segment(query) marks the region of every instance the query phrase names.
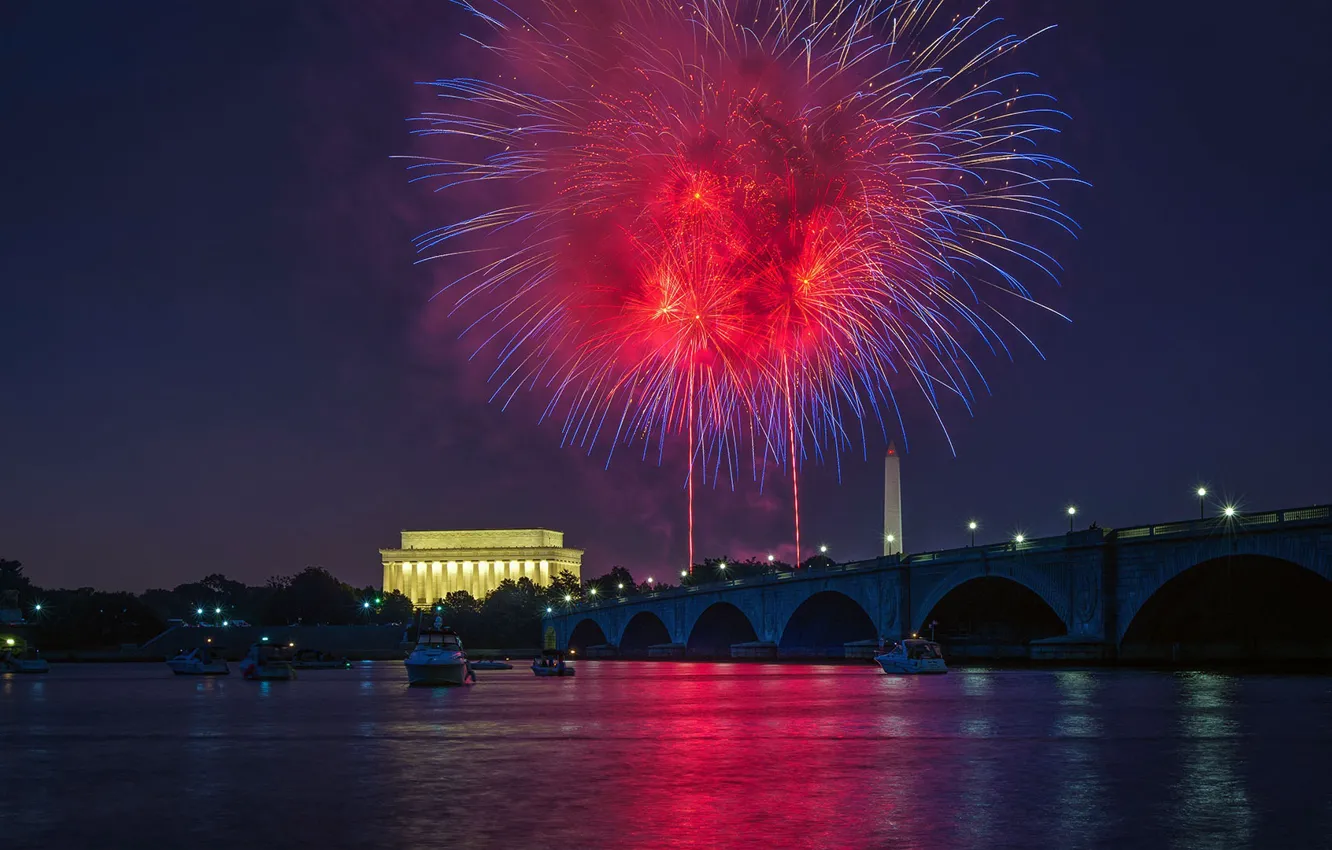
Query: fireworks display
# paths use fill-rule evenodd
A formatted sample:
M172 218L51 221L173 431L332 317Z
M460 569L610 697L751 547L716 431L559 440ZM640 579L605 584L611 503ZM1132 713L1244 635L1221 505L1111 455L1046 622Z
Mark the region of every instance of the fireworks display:
M546 416L562 419L565 441L588 446L641 442L644 455L676 438L688 441L691 501L694 471L733 478L744 465L760 478L771 462L795 475L802 462L864 443L864 426L903 430L895 394L913 384L940 422L944 397L969 405L983 379L967 347L1006 351L1003 331L1027 338L986 295L1036 304L1019 276L1053 279L1057 266L1048 254L1012 234L1023 218L1072 232L1073 224L1050 196L1055 183L1077 179L1067 166L1038 147L1061 113L1007 57L1027 39L1009 34L983 8L962 12L943 0L869 0L865 2L566 0L521 6L462 4L478 21L476 76L434 81L441 107L414 120L417 135L445 137L443 146L411 161L412 176L454 196L468 210L460 219L418 237L422 261L446 256L468 265L442 293L481 316L467 328L497 356L494 397L507 401L523 387L546 393Z

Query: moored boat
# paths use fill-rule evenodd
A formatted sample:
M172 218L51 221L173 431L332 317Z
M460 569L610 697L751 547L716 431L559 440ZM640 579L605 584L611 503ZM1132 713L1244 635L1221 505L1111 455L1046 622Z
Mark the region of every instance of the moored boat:
M405 660L409 685L434 685L461 686L469 679L475 683L475 677L468 660L460 638L453 629L443 626L441 617L435 617L433 627L421 626L418 633L418 643Z
M313 649L302 649L296 652L290 663L294 669L348 669L352 667L351 660Z
M45 673L49 672L49 664L46 660L39 657L36 652L20 638L10 636L5 638L0 649L0 673L33 674Z
M216 648L204 647L198 647L184 652L166 662L168 666L175 675L228 675L230 671L228 664L220 655L213 654Z
M563 653L548 651L541 656L533 660L532 667L533 672L539 677L571 677L575 675L575 669L571 663L566 662Z
M939 644L923 639L913 638L896 642L884 653L874 658L886 674L939 674L948 672Z
M240 662L239 667L244 678L250 680L288 680L295 679L296 675L285 647L276 646L260 642L252 645L244 659Z

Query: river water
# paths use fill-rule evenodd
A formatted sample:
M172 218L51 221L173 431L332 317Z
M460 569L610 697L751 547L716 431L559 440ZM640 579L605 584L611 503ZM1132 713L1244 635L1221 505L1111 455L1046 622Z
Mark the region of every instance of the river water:
M411 848L827 847L844 848L1332 848L1332 677L1118 671L956 670L943 677L889 677L870 666L616 662L579 662L577 679L536 679L528 669L480 673L477 686L447 690L409 689L401 663L366 663L345 671L303 671L294 683L172 677L162 665L56 665L48 676L0 677L0 846L129 848L376 847Z

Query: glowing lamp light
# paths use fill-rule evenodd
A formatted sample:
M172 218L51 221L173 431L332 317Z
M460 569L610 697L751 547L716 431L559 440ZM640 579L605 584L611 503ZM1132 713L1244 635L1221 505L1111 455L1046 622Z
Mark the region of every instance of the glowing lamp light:
M617 585L617 588L621 590L624 588L624 584L622 582Z
M572 597L570 594L566 594L563 600L567 603L572 601Z
M1074 516L1077 512L1077 508L1074 506L1069 506L1067 509L1067 514L1070 516Z
M222 624L224 627L228 627L229 625L229 621L225 620L224 620Z
M770 563L775 561L775 557L772 553L767 556L768 563L769 561Z
M826 553L828 549L829 548L825 545L820 545L819 549L820 553Z
M1227 518L1231 518L1235 516L1238 510L1232 505L1228 505L1223 508L1223 513Z
M684 578L688 576L688 574L687 570L682 570L680 574L682 578Z
M717 566L719 570L724 570L727 568L727 564L724 562L720 562Z
M206 639L206 643L210 643L212 642L212 638L211 637Z
M38 603L34 605L34 610L37 611L41 611L43 607L41 603Z
M978 526L977 522L973 520L968 523L969 530L973 531L977 530Z
M377 597L374 601L376 605L381 604L382 599Z
M294 647L294 642L289 642L288 646L290 647Z
M201 616L202 616L204 612L202 608L197 608L196 611L196 615Z
M14 646L15 644L15 639L11 637L6 639L6 645L9 646Z
M1025 535L1021 533L1017 533L1014 538L1015 543L1022 544L1025 540Z
M221 610L221 608L217 606L214 610L215 615L216 614L220 614Z
M890 543L895 542L895 535L891 534L886 534L886 541Z
M593 587L589 589L590 596L591 595L595 596L597 592L597 588Z
M546 612L548 613L552 613L553 609L553 608L549 606L546 608Z
M364 609L368 609L372 606L370 606L370 602L366 601L367 602L363 602L363 607Z
M650 576L647 578L647 582L650 585L654 583L654 578Z
M266 636L262 636L261 638L261 642L268 642L269 638Z
M1206 497L1207 491L1205 487L1198 487L1196 491L1196 495L1200 498Z

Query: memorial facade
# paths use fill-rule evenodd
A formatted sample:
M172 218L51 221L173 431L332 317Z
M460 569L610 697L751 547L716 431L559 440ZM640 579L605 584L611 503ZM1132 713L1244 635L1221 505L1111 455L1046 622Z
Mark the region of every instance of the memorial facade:
M546 585L563 569L580 578L583 550L563 546L563 533L544 529L492 529L445 531L402 531L400 549L380 549L384 592L400 591L419 607L432 605L450 592L463 590L480 599L506 579L528 578L539 585Z

